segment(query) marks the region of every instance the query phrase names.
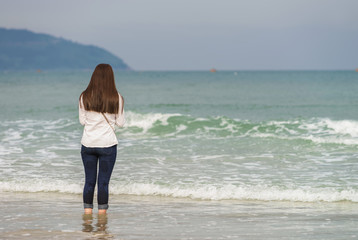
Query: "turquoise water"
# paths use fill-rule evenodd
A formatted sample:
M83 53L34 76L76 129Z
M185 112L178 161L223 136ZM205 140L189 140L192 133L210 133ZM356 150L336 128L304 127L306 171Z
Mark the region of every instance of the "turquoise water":
M118 130L117 135L119 140L117 161L109 190L114 198L122 196L156 196L199 201L218 201L216 208L221 209L220 201L232 201L233 206L241 202L288 202L300 204L326 204L327 208L334 212L335 206L356 206L358 202L358 168L357 164L358 150L358 73L350 71L258 71L248 72L220 71L215 73L205 72L116 72L116 86L124 97L127 122L124 128ZM88 84L92 72L79 71L75 72L4 72L0 74L0 104L1 108L0 131L0 192L16 192L35 193L53 192L81 196L84 174L79 152L82 129L78 121L78 97ZM347 225L346 231L353 231L352 225Z

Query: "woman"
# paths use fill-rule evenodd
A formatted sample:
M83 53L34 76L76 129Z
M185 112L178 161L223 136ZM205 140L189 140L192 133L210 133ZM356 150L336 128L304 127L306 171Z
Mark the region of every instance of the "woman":
M115 125L122 127L125 121L123 108L124 102L123 98L118 92L115 85L113 70L109 64L98 64L93 73L89 84L86 90L81 93L79 100L79 121L84 127L81 143L81 154L85 172L85 184L83 192L83 198L85 214L91 214L93 209L93 199L97 176L97 164L99 165L97 189L98 213L105 214L108 208L108 186L113 168L116 160L117 148L118 141L115 134Z

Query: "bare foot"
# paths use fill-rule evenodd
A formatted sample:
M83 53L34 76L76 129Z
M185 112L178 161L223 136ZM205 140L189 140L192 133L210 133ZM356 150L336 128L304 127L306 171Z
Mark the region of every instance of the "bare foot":
M106 211L108 210L104 209L99 209L98 212L98 214L106 214Z
M84 211L85 214L92 214L92 208L85 208Z

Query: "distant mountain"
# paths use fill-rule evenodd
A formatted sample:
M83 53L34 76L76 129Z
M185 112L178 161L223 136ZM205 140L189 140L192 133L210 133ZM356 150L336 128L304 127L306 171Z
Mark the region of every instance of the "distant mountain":
M20 30L0 28L0 70L35 70L39 69L43 70L58 69L94 69L97 64L102 63L108 63L115 69L124 70L128 70L131 68L123 62L120 58L101 48L90 45L84 45L60 38L45 34L40 34L25 30Z

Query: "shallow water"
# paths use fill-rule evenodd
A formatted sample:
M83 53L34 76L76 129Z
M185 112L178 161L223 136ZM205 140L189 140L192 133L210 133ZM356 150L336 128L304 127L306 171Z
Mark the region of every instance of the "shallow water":
M83 215L79 204L80 196L51 193L21 194L7 193L2 196L0 209L3 213L2 238L7 239L44 239L48 238L65 239L175 239L263 239L309 239L356 239L357 235L356 227L358 214L358 210L355 204L347 202L333 203L264 202L260 201L195 201L187 199L183 199L156 197L112 196L110 208L107 215L103 217L96 215ZM27 199L24 204L23 199Z

